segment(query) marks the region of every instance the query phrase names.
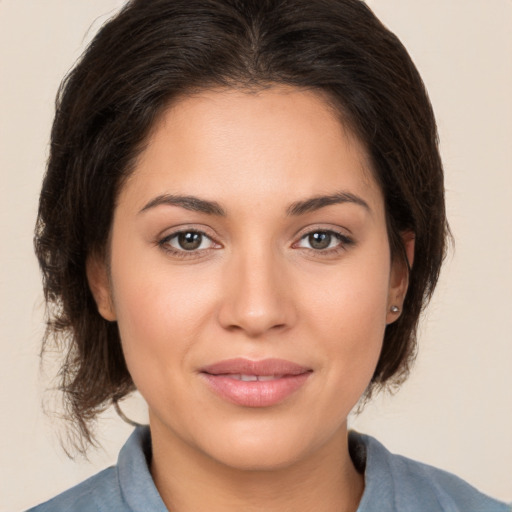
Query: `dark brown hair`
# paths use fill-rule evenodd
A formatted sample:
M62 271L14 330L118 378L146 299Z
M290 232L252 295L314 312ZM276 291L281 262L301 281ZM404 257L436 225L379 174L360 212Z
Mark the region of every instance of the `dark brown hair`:
M258 88L281 84L322 91L365 145L372 162L374 174L384 193L391 251L394 257L405 258L401 234L411 230L415 237L415 257L408 291L400 318L386 329L382 352L368 392L385 384L401 382L407 374L416 349L416 330L420 312L431 297L445 252L446 230L442 165L439 157L435 119L422 81L405 48L361 0L132 0L100 30L82 57L64 81L59 91L51 139L51 151L40 198L34 246L43 274L48 321L43 350L53 341L65 355L60 374L66 405L79 435L75 446L82 452L93 439L89 426L99 412L135 389L125 364L116 323L108 323L99 314L87 283L85 268L86 257L94 252L105 254L117 195L156 120L170 102L193 91L215 87Z

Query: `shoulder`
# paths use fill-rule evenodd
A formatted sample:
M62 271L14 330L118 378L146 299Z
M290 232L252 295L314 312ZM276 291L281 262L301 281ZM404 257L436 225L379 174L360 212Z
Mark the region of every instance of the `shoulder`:
M390 452L374 438L351 432L350 441L358 451L364 450L366 462L365 477L366 489L358 512L370 512L374 510L407 511L414 510L418 512L512 512L511 507L485 495L460 478L450 473ZM382 508L382 499L386 503L388 508Z
M78 512L97 512L105 510L117 511L121 512L124 508L120 508L122 501L119 486L117 483L117 472L115 467L110 467L89 478L83 482L48 501L31 509L26 512L68 512L72 510Z
M78 485L50 500L27 511L28 512L139 512L143 510L150 510L154 512L166 512L166 509L153 482L148 465L151 458L151 442L149 429L145 427L138 427L132 434L123 447L119 455L117 465L106 469Z

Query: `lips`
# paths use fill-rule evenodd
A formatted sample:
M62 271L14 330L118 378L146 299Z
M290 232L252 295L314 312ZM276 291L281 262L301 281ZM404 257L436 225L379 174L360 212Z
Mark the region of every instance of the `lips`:
M286 360L278 359L268 359L257 361L252 361L247 359L239 358L217 362L201 369L200 374L204 379L211 391L223 399L238 405L248 407L269 407L281 403L303 386L312 373L311 369Z

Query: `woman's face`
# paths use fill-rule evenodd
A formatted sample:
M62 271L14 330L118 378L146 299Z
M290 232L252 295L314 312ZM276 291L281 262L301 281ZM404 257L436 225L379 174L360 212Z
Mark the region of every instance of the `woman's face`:
M375 182L363 147L316 93L277 86L254 94L231 90L208 91L179 101L158 121L131 177L121 191L113 220L109 276L97 265L88 265L91 285L103 317L118 322L125 358L135 384L148 403L154 441L181 447L232 467L257 469L285 467L345 440L347 415L367 387L377 364L386 324L395 319L389 308L402 300L406 280L403 268L391 264L382 193Z

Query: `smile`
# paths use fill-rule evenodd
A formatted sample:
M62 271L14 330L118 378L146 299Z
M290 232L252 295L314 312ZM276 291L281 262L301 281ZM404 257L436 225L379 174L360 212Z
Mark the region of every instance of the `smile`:
M222 399L243 407L268 407L276 405L284 401L300 389L312 374L312 370L292 362L279 359L268 359L260 361L254 361L240 358L222 361L206 367L201 370L200 374L206 383L210 391Z

